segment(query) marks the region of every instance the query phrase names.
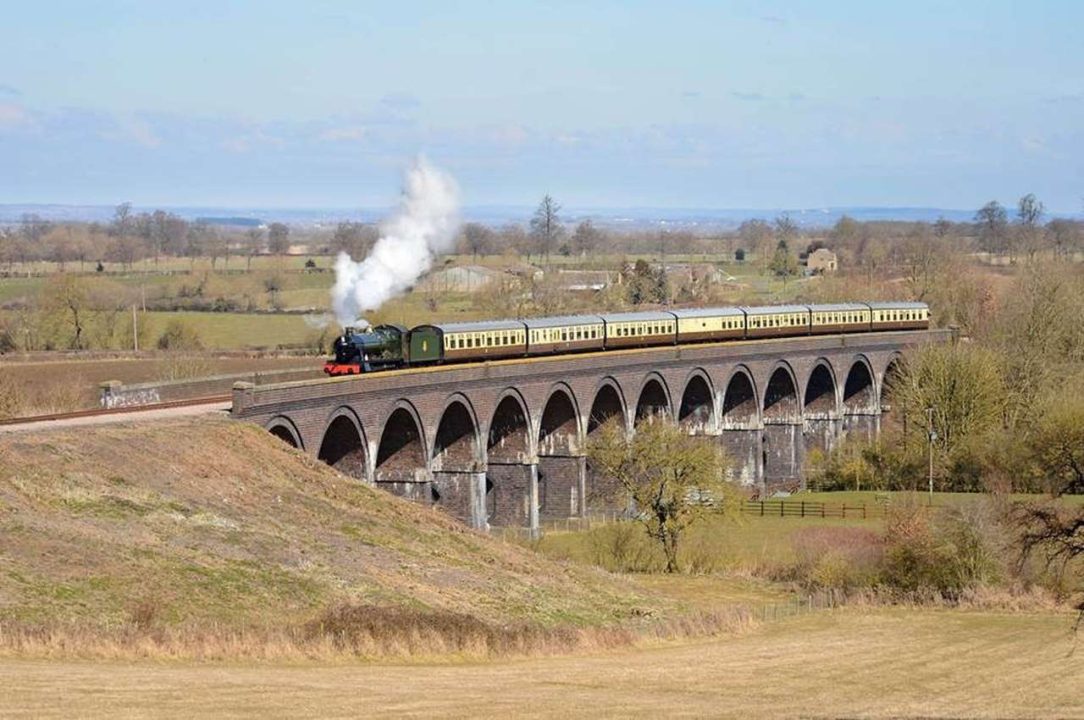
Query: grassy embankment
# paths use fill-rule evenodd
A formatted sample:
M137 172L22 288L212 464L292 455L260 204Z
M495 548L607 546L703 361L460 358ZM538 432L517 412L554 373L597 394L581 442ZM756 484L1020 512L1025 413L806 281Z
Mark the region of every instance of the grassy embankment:
M593 568L552 562L518 545L473 532L438 511L411 504L346 478L319 462L283 446L257 428L225 421L199 420L0 437L0 650L36 654L231 656L276 655L479 653L575 648L583 643L627 643L645 634L715 631L736 617L682 614L682 603Z

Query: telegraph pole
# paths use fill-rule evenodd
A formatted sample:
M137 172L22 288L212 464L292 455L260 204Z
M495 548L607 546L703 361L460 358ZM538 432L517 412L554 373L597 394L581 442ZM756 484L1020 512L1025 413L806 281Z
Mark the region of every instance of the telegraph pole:
M937 434L933 427L933 416L934 408L929 406L926 410L928 425L928 473L929 495L929 503L931 507L933 503L934 483L934 470L933 459L934 443L937 438Z

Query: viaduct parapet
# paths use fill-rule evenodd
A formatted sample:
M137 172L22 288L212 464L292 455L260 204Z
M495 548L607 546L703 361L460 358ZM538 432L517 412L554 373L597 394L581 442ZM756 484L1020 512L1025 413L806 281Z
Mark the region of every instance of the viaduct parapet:
M541 520L581 517L607 507L584 454L589 438L606 422L618 422L631 434L646 417L661 413L727 450L733 479L762 491L802 485L805 456L812 448L829 449L847 434L871 437L879 433L885 383L908 347L951 339L947 330L821 336L666 347L410 369L354 377L258 386L238 382L233 391L233 418L259 424L278 437L350 475L416 501L434 504L475 527L514 526L536 529Z

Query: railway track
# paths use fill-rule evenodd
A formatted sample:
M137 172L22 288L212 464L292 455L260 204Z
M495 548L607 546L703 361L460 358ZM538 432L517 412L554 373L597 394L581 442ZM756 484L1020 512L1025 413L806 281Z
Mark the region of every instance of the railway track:
M128 414L133 414L158 410L217 404L228 402L233 398L230 394L196 398L116 408L100 408L64 413L59 413L12 418L0 420L0 426L25 425L46 422L71 420L75 419Z

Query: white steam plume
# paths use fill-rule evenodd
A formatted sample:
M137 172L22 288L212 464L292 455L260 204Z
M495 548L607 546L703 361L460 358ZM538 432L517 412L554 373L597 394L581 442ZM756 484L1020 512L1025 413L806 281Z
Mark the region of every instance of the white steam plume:
M356 262L345 252L339 254L335 266L336 280L331 292L333 310L340 325L367 325L360 316L380 307L388 299L407 290L431 265L435 256L451 250L458 227L458 188L450 176L429 164L424 158L418 158L406 175L404 192L399 209L393 217L382 225L381 236L368 256L360 262Z

